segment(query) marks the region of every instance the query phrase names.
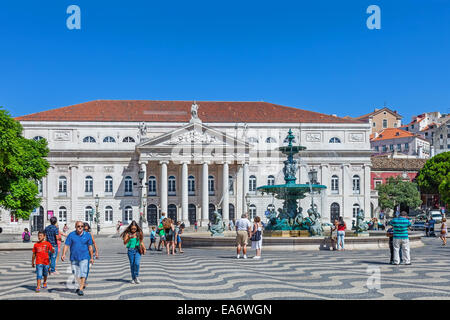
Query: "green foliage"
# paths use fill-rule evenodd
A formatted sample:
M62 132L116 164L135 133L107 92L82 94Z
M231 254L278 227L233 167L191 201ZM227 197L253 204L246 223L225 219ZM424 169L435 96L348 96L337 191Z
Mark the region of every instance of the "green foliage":
M385 184L381 184L377 186L379 205L383 210L388 208L394 210L395 206L399 205L406 206L412 209L417 208L422 202L420 198L420 192L418 191L417 184L412 182L407 181L403 181L401 177L397 176L396 178L390 177Z
M443 181L446 176L450 173L450 152L445 152L437 155L428 160L420 171L418 176L416 180L418 184L420 189L423 193L434 194L439 193L439 187Z
M48 154L49 150L45 139L38 141L27 139L22 136L23 129L20 123L12 118L8 112L0 107L0 206L12 212L18 218L28 219L31 212L40 205L41 199L37 197L38 193L36 182L46 176L49 167L49 163L45 158Z
M442 201L448 205L446 206L450 206L450 172L443 180L440 185L439 187L439 191L440 195Z

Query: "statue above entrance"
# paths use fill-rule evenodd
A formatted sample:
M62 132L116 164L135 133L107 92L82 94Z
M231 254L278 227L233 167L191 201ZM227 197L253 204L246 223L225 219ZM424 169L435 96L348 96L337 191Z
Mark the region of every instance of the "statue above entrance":
M198 116L198 110L199 106L195 103L195 100L191 106L191 118L190 122L193 123L201 123L201 121Z

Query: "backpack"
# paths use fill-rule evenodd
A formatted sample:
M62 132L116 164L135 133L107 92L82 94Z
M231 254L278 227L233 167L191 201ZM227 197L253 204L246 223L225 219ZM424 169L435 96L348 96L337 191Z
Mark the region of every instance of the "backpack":
M29 233L25 233L23 240L26 241L30 241L30 234Z

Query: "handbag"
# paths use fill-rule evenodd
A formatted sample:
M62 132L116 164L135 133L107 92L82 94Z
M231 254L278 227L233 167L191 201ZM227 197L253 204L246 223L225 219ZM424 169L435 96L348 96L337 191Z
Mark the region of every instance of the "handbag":
M261 239L261 231L257 230L251 237L251 241L260 241Z

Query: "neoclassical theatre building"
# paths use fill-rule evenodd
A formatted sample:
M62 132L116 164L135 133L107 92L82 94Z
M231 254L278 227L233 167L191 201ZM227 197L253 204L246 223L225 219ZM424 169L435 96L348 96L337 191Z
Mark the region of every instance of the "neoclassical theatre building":
M256 188L263 185L284 183L283 164L285 157L276 148L285 144L288 131L292 129L296 144L308 148L299 154L298 183L308 183L308 171L317 169L319 182L327 186L326 193L314 196L314 201L322 215L323 223L342 215L350 227L358 209L363 209L368 219L377 205L371 198L370 187L371 155L369 138L371 130L370 124L338 117L265 102L222 102L98 100L23 116L16 118L24 128L24 137L31 139L47 139L50 151L48 158L50 165L48 176L38 183L42 203L27 221L17 220L6 211L2 211L0 224L5 232L17 232L27 227L37 230L45 226L50 216L57 216L60 227L67 223L71 229L76 220L89 221L98 216L101 232L114 232L117 222L143 221L144 225L154 225L162 212L176 220L182 220L187 226L197 221L201 227L207 225L213 211L219 209L225 222L238 217L247 210L252 218L257 215L264 219L266 210L280 207L281 201L270 196L258 194ZM304 208L308 208L312 199L308 196L299 203Z

